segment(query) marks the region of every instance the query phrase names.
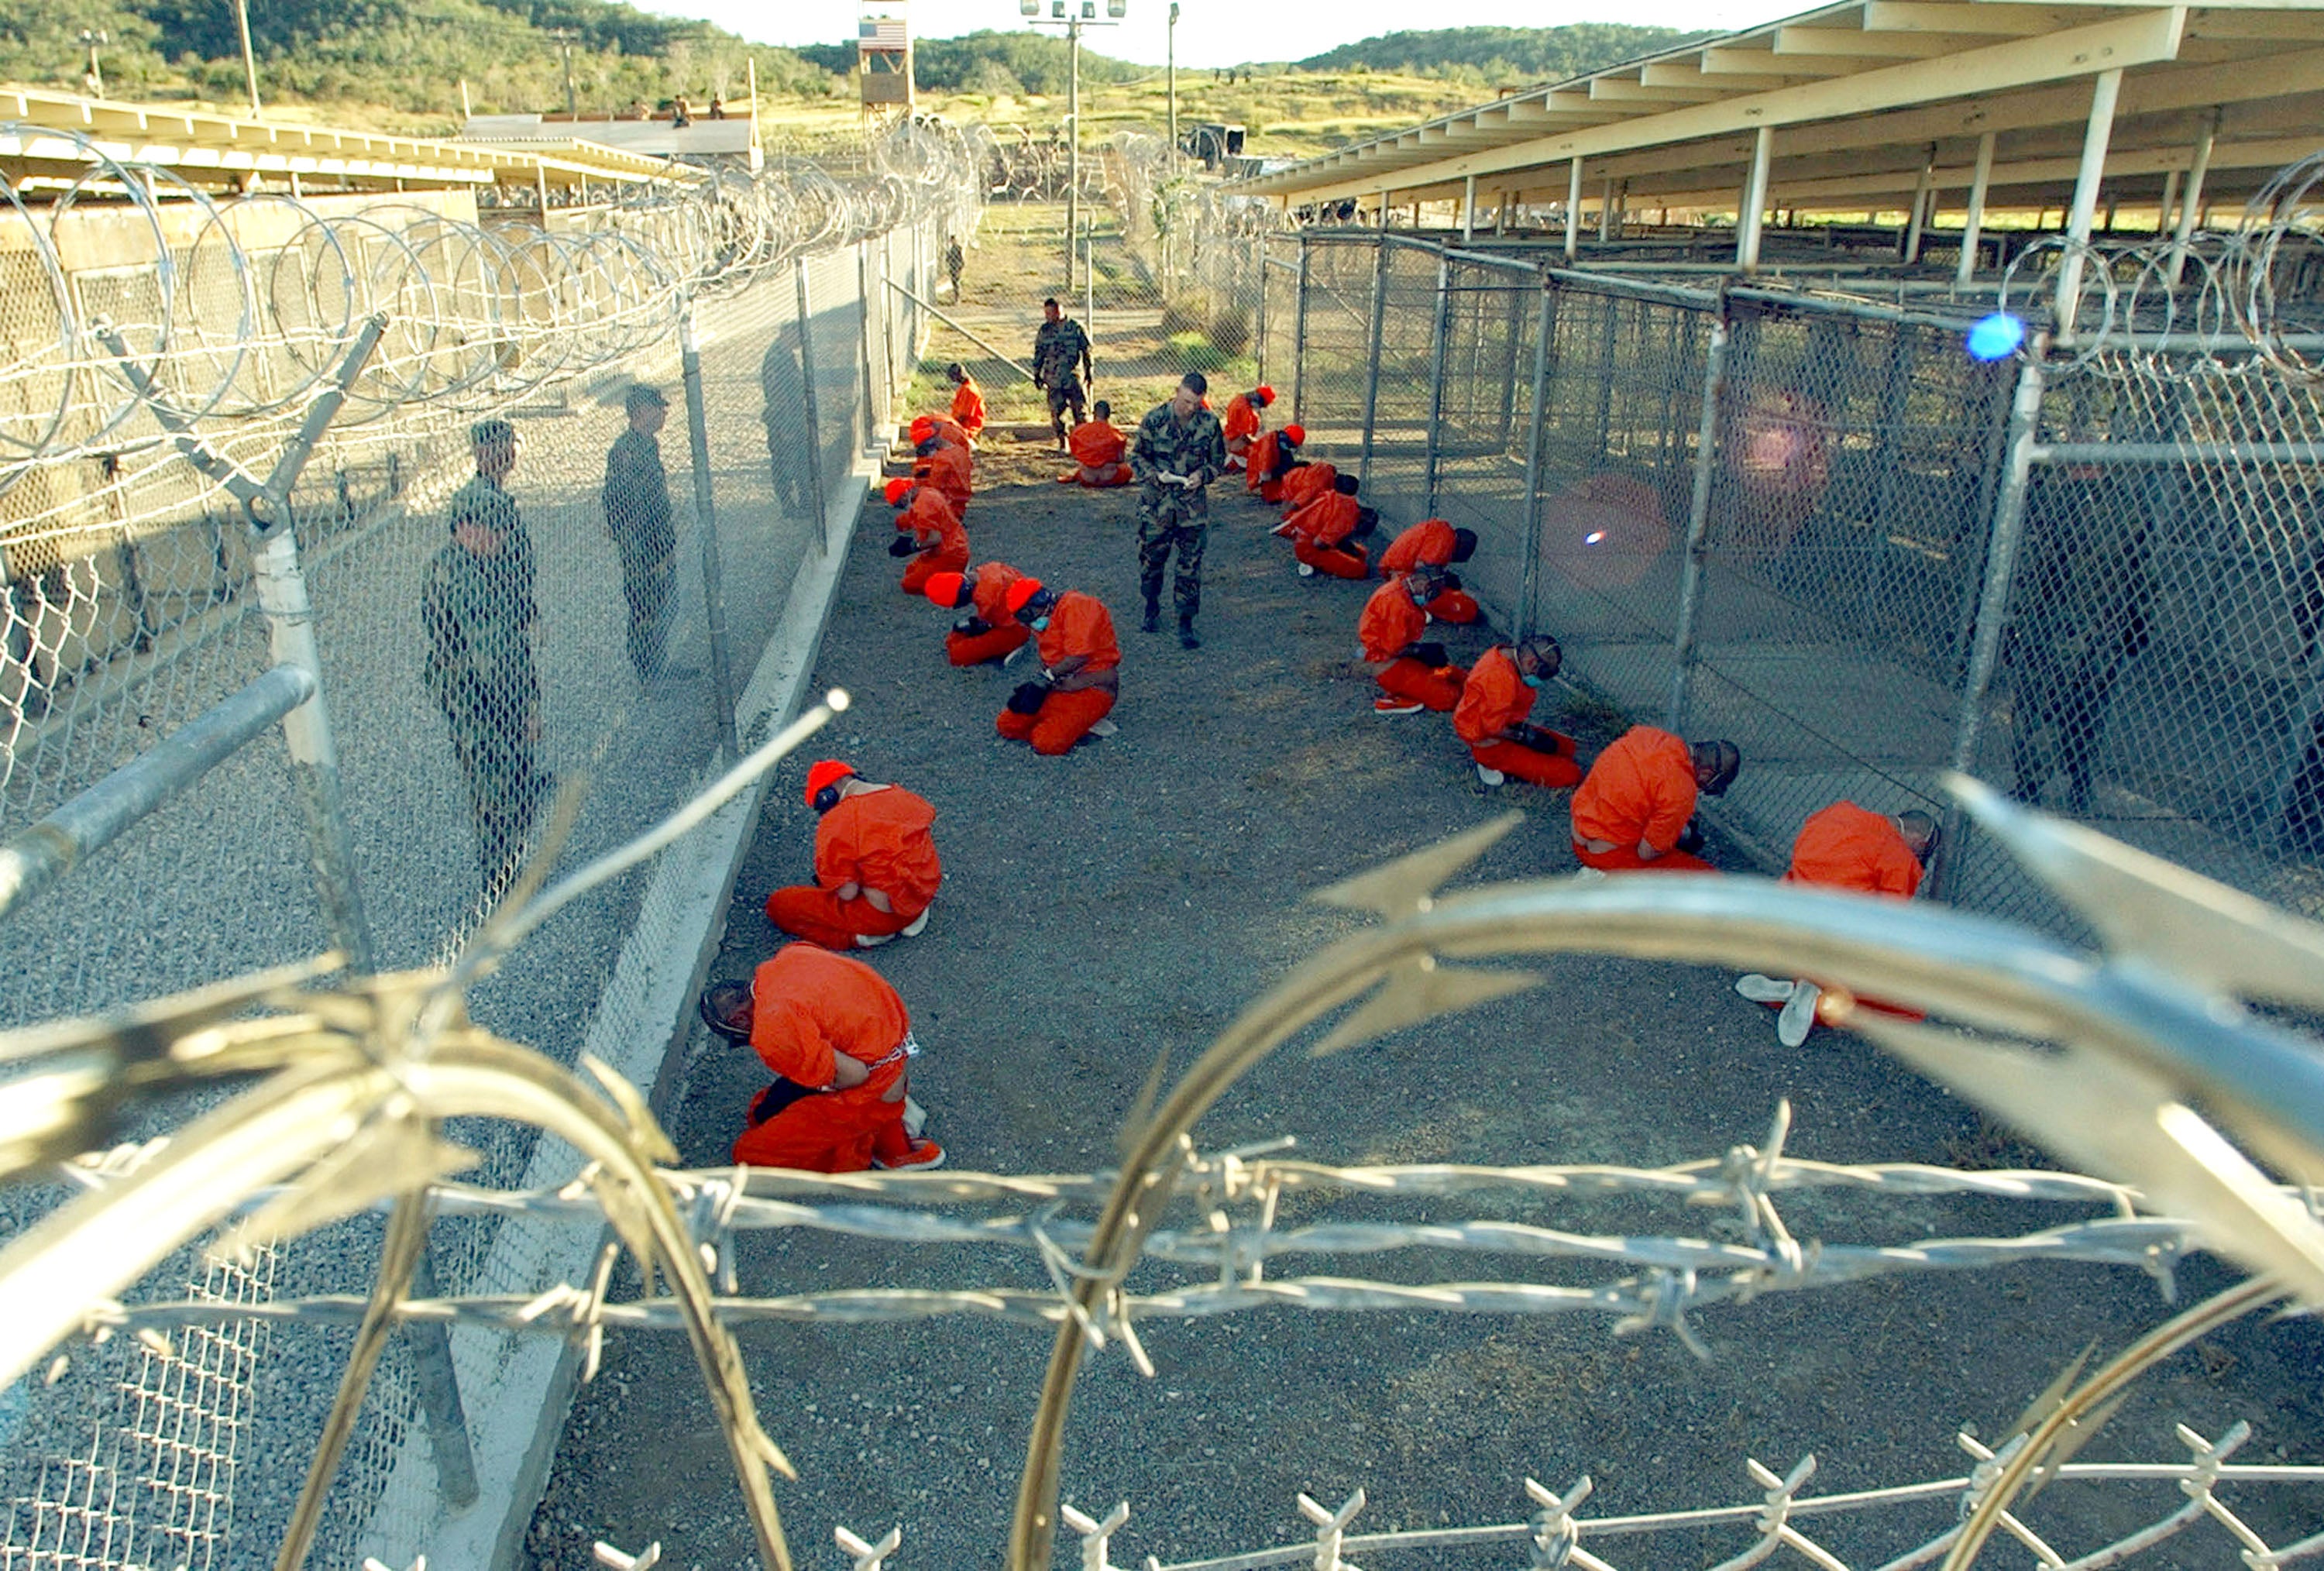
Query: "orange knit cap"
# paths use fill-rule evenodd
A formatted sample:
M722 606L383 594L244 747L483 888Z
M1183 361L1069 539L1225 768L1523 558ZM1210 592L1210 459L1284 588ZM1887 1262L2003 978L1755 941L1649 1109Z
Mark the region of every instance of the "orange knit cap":
M924 414L912 419L908 430L908 434L915 444L927 439L935 433L936 427L934 416Z
M1044 587L1038 579L1028 577L1020 578L1010 586L1005 596L1004 605L1012 616L1023 608Z
M837 760L825 759L813 763L807 773L804 799L807 804L812 807L818 793L845 779L852 777L855 772L850 765Z
M900 506L914 487L914 483L909 477L899 476L889 480L882 490L885 500L891 505Z
M1289 424L1283 428L1281 435L1295 445L1304 444L1306 435L1303 426L1296 424Z
M1256 398L1263 405L1271 403L1276 396L1274 389L1270 385L1261 384L1254 390Z
M938 607L955 608L964 603L964 591L966 582L964 575L955 572L942 572L932 576L927 581L926 594L928 600Z

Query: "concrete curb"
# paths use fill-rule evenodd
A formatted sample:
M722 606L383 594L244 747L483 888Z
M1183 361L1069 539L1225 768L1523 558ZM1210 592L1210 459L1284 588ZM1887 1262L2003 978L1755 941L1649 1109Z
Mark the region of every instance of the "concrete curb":
M401 1437L389 1480L364 1533L361 1552L401 1567L423 1551L429 1565L495 1571L519 1565L530 1520L545 1488L578 1383L580 1347L576 1342L461 1328L453 1333L454 1354L475 1457L480 1500L466 1511L446 1514L424 1425L415 1420ZM764 780L656 861L636 929L620 955L583 1048L659 1098L667 1067L691 1031L692 1001L717 952L741 862L752 842L764 794ZM832 543L801 563L781 616L737 705L737 731L747 745L792 718L804 705L857 520L879 469L866 462L834 494L821 539ZM537 1290L554 1283L587 1281L609 1228L529 1226L520 1219L504 1225L478 1279L503 1290ZM562 1141L542 1138L522 1180L524 1187L551 1187L572 1178L578 1154Z

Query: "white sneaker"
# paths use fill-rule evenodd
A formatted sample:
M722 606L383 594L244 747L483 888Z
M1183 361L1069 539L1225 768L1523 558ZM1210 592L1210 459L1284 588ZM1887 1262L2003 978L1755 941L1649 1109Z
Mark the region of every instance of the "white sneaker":
M1795 1048L1803 1044L1815 1024L1816 1010L1820 996L1820 988L1812 983L1802 981L1795 984L1792 993L1778 1016L1777 1031L1779 1042L1787 1047Z
M1476 767L1476 772L1480 782L1487 788L1498 788L1504 784L1506 780L1505 772L1479 763Z
M916 938L925 931L929 922L933 904L926 908L901 930L901 937Z
M1089 727L1089 734L1100 737L1110 737L1118 734L1119 726L1108 718L1101 718Z
M853 937L853 947L859 949L867 949L876 947L892 942L895 935L871 935L858 934Z
M927 1110L908 1094L902 1121L908 1136L915 1140L919 1139L927 1121Z
M1386 716L1406 716L1421 712L1425 706L1416 700L1409 700L1389 696L1384 696L1374 700L1373 710L1376 715Z
M1738 978L1734 984L1735 990L1740 996L1753 1003L1766 1004L1782 1004L1794 996L1797 984L1794 981L1775 979L1760 974L1748 974Z
M1602 870L1583 864L1571 877L1572 882L1580 883L1591 883L1607 881L1609 875Z
M1315 569L1312 564L1302 562L1296 565L1296 575L1303 578L1310 578L1314 575Z
M1034 641L1028 638L1026 642L1009 652L1002 659L1001 663L1004 669L1012 664L1032 646Z

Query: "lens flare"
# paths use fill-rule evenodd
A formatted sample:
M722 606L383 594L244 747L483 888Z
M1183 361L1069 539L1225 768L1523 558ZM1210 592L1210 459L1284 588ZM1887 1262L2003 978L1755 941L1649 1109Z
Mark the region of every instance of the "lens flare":
M2025 339L2025 326L2023 320L2006 312L1996 312L1980 319L1970 328L1967 337L1967 351L1976 360L1990 363L2005 358L2015 353Z

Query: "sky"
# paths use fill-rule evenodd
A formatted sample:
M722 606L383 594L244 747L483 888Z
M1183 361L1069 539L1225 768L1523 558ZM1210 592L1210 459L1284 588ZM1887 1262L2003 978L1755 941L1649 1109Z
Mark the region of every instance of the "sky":
M1382 0L1182 0L1176 53L1179 64L1201 69L1260 60L1301 59L1348 42L1393 31L1474 25L1541 27L1582 21L1629 22L1691 30L1741 28L1810 8L1815 0L1665 0L1647 14L1613 0L1586 0L1554 9L1536 0L1464 0L1443 12ZM854 0L643 0L643 8L665 14L705 18L752 42L779 44L840 42L855 37L857 9ZM1016 0L918 0L906 7L882 5L881 11L905 10L918 36L939 37L1024 26ZM1120 24L1085 32L1085 45L1102 54L1160 66L1166 58L1168 0L1129 0L1129 14Z

